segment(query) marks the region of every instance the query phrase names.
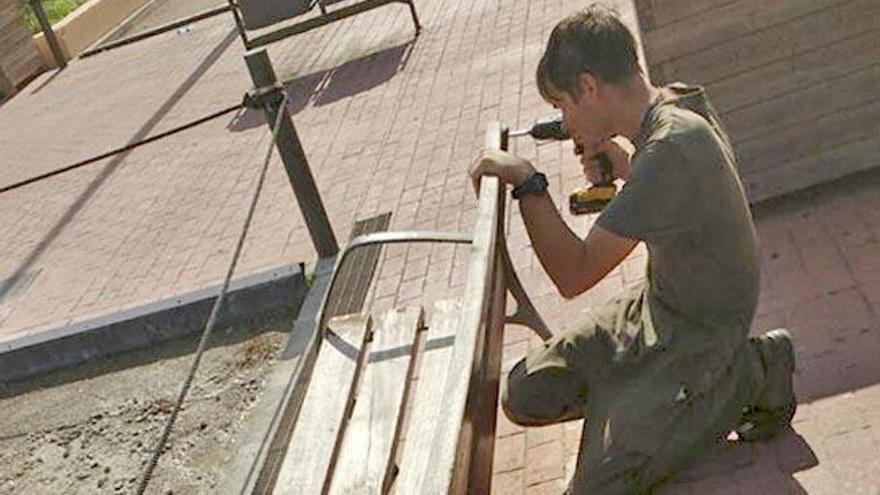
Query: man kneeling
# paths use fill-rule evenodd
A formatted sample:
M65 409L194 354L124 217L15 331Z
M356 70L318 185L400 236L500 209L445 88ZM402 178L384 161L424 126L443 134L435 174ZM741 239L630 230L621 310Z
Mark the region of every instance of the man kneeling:
M770 438L790 422L796 408L792 387L794 356L790 336L782 329L752 339L747 338L759 295L759 260L755 230L730 142L701 88L680 85L658 88L651 85L640 70L633 36L612 12L593 6L560 22L553 31L537 70L537 82L543 98L562 111L564 126L573 138L588 180L595 183L600 174L596 157L603 153L612 161L614 177L626 181L619 194L606 207L585 239L580 239L566 226L547 191L547 180L529 162L510 153L487 150L470 171L476 184L482 175L494 175L513 186L534 251L564 298L572 298L591 288L621 262L641 242L646 243L649 255L646 281L625 291L574 329L557 335L517 364L508 375L502 398L504 411L513 422L530 427L580 418L585 419L577 468L569 489L574 494L626 494L646 492L733 429L746 441ZM631 157L612 137L627 137L637 149Z

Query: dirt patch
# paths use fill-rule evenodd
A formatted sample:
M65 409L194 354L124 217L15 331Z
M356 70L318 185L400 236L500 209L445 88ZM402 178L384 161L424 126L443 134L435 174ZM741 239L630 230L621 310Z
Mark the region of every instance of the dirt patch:
M172 409L179 385L191 363L195 339L170 342L158 348L114 357L0 389L0 480L0 493L56 494L65 493L132 493L141 473ZM274 364L274 356L285 341L289 321L250 331L221 331L216 344L206 352L198 374L147 493L201 494L216 493L215 487L235 446L243 419L260 394L266 374Z

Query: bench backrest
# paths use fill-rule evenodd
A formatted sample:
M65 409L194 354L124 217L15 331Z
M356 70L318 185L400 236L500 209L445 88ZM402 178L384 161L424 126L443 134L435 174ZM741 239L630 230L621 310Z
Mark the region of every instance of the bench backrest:
M334 275L352 248L372 243L420 241L469 242L470 259L465 289L459 301L438 301L426 329L422 308L397 308L373 320L367 315L353 315L325 321L324 310L319 311L315 341L305 346L303 366L293 378L302 392L286 414L297 420L280 468L266 476L278 478L264 485L279 493L386 493L391 489L400 494L490 493L502 348L502 333L505 322L528 322L540 332L545 330L511 269L504 242L505 190L494 177L485 177L482 182L473 237L442 233L420 237L415 233L381 233L354 240L339 256ZM487 147L506 148L505 135L496 123L487 132ZM506 317L507 290L517 299L517 315Z

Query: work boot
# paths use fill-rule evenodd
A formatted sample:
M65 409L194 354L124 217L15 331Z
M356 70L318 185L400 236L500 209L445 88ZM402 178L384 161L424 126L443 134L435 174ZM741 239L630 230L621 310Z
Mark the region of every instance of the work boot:
M740 439L751 442L765 440L772 438L789 425L796 411L796 399L793 392L793 374L795 367L795 357L791 336L786 329L778 329L750 339L749 344L755 346L760 356L765 372L764 387L753 405L746 408L736 430Z

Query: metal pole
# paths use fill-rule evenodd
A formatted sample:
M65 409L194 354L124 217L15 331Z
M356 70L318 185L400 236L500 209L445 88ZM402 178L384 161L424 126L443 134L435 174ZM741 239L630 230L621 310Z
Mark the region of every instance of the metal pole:
M30 0L30 5L41 27L43 33L57 64L60 69L64 69L67 65L66 60L63 54L54 32L48 20L44 11L40 0Z
M245 27L240 15L237 4L234 0L228 0L228 4L232 13L239 35L242 40L244 46L246 50L251 48L246 32L246 27Z
M245 60L258 96L264 103L263 107L270 126L276 121L275 117L278 111L284 112L281 122L276 143L290 182L303 215L314 245L320 257L324 258L335 255L339 250L338 245L297 133L286 107L279 108L280 97L272 97L273 93L280 95L281 89L265 48L246 51Z

